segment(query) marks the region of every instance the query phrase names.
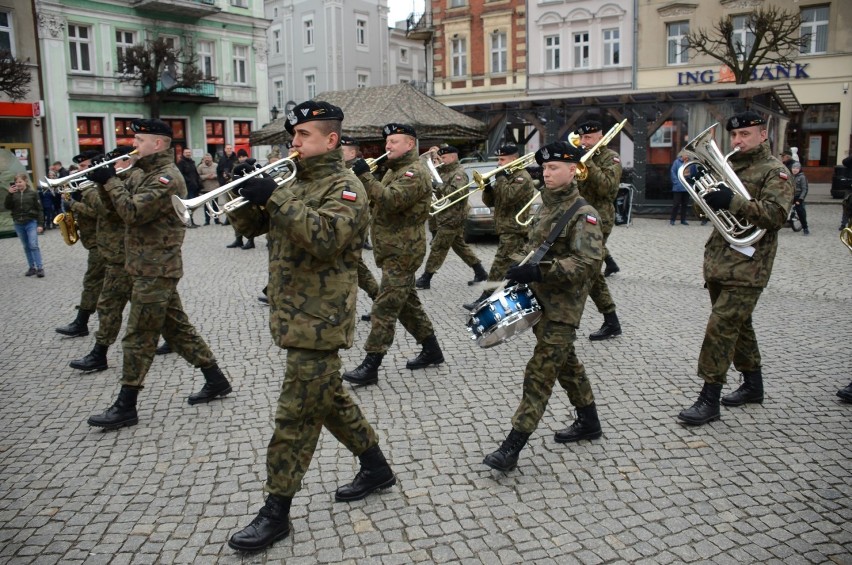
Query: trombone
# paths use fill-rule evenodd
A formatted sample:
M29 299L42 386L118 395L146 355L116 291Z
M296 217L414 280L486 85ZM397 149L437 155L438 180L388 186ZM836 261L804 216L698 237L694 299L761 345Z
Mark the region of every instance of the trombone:
M296 172L296 161L299 157L299 152L293 151L288 157L263 166L235 180L209 192L191 199L182 199L177 195L172 195L171 199L175 212L185 223L189 223L193 211L203 205L214 218L232 212L250 202L242 196L231 199L218 208L212 205L220 195L225 194L251 178L267 173L274 179L278 187L283 185L295 178ZM284 175L284 169L290 170L288 174Z
M504 173L509 175L519 171L525 169L535 163L535 151L522 156L515 160L494 169L484 174L474 171L472 175L473 179L471 182L436 200L431 204L433 211L429 213L432 216L437 214L461 201L465 200L472 194L480 190L484 190L485 186L491 181L493 177L500 173ZM475 183L478 186L473 190L469 190ZM461 196L455 196L461 192Z
M61 178L56 179L44 178L40 183L42 187L48 187L50 188L62 186L83 177L93 170L115 163L119 161L128 159L132 156L137 154L137 150L134 150L124 155L121 155L111 159L97 163L86 169L81 170ZM129 167L123 170L129 170ZM73 190L68 190L69 192L73 192Z
M586 179L588 175L587 165L585 165L586 161L599 152L600 148L605 146L621 131L627 122L627 118L616 124L591 148L582 156L576 170L576 177L581 181ZM569 136L569 140L576 146L580 146L578 144L579 138L577 138L577 142Z
M849 250L852 251L852 228L846 226L840 233L840 239L844 245L846 245Z

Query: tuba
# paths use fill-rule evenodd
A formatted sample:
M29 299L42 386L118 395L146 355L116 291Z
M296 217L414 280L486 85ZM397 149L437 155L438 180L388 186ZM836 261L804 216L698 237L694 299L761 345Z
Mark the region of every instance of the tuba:
M79 235L75 219L71 211L69 209L68 211L57 215L53 220L53 223L58 226L63 239L67 245L74 245L79 239Z
M725 239L732 245L745 248L759 241L766 232L736 218L729 210L723 209L715 211L705 202L703 196L718 189L719 185L726 185L733 191L750 200L751 196L728 163L728 159L740 149L736 148L727 155L723 155L712 136L713 129L719 124L717 122L700 133L684 147L683 151L690 157L690 161L679 168L678 177L690 194L694 202L701 207L705 215ZM692 164L693 160L703 170L703 174L687 178L685 173Z

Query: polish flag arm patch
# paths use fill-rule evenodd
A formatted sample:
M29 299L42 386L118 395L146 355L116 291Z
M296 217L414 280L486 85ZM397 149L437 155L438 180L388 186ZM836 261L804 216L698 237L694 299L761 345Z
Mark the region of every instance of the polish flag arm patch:
M621 162L619 157L614 157L613 160L615 163L619 163Z
M409 177L410 178L414 176L414 172L410 171L406 171L404 174L405 177Z
M343 190L341 195L341 199L349 201L354 201L353 202L357 200L357 195L355 192L347 190Z
M159 182L164 185L168 185L171 181L173 179L169 176L167 175L163 175L158 178Z
M586 217L586 222L595 226L598 222L597 218L594 216L587 214Z
M784 180L788 180L788 178L789 178L787 173L783 171L782 171L780 172L779 173L779 177Z

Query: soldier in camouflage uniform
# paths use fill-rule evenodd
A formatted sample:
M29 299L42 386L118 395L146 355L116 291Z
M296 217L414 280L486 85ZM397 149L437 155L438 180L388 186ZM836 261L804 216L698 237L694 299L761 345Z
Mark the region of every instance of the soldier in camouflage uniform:
M114 343L118 336L122 322L124 308L130 299L132 288L132 279L125 267L125 238L126 226L123 219L118 215L104 188L100 185L95 185L98 193L95 199L98 217L97 222L97 246L106 264L104 283L97 305L98 319L98 329L95 334L96 341L92 351L82 358L70 361L70 367L84 371L100 371L108 368L106 355L110 346ZM115 164L117 173L132 166L128 174L125 184L130 192L134 191L143 175L138 167L133 167L136 157L134 156ZM133 146L123 146L109 153L107 159L131 152Z
M57 333L71 337L79 337L89 335L88 322L91 315L95 311L104 280L106 264L98 249L96 232L97 220L97 191L93 186L82 190L80 200L71 201L69 208L73 213L78 227L80 242L88 252L87 267L83 281L83 289L76 317L70 324L56 328ZM82 171L90 166L92 158L99 156L99 152L90 149L72 158Z
M113 429L138 424L136 401L155 354L158 338L162 334L175 352L202 371L206 381L203 388L187 398L189 404L205 403L231 392L231 386L217 364L214 355L184 313L176 287L183 273L181 252L186 226L173 211L171 195L186 197L186 189L170 148L172 131L169 125L160 120L136 119L130 125L135 134L134 143L139 159L136 164L143 176L130 188L117 177L113 165L93 169L88 175L90 180L102 185L116 212L125 221L125 266L132 279L131 306L125 335L123 339L123 366L120 391L114 405L101 414L91 416L87 421L91 426Z
M543 415L557 379L577 412L577 417L571 427L556 434L555 440L560 443L599 438L602 433L594 401L594 396L583 365L576 356L573 345L590 287L596 273L600 272L603 255L603 238L597 211L580 197L574 177L578 163L584 151L566 142L554 142L536 152L535 159L543 168L542 205L530 228L528 252L542 244L559 221L577 201L581 202L541 263L529 263L509 268L505 276L512 282L529 283L542 309L542 317L534 328L536 346L525 370L522 399L512 419L512 430L499 449L485 457L484 464L496 470L509 471L516 466L520 452Z
M578 180L580 194L600 213L601 227L605 244L614 226L615 216L614 201L617 195L622 169L618 153L602 146L594 155L585 162L588 173L586 180ZM599 312L604 315L604 322L600 329L589 336L589 340L601 340L621 335L622 331L616 312L616 306L609 291L604 274L598 273L589 293ZM583 147L588 150L601 140L603 134L600 122L588 120L576 128Z
M482 202L494 211L496 233L499 237L498 247L488 275L488 283L479 298L462 306L468 310L476 309L479 303L491 294L514 261L512 257L519 254L526 245L528 227L518 223L515 218L520 210L534 197L536 189L532 178L527 170L523 169L508 174L500 173L490 178L483 191ZM506 143L495 151L499 167L519 159L518 147L513 143ZM527 220L527 212L521 219Z
M464 240L464 224L470 209L469 203L465 199L462 204L449 207L436 215L437 231L430 244L430 251L423 274L416 280L415 287L419 289L431 289L430 280L441 266L451 248L474 272L474 279L468 282L468 286L485 281L488 275L477 256ZM469 184L469 179L459 160L457 147L447 145L438 149L438 154L442 160L440 175L443 182L438 190L437 196L439 199Z
M739 220L765 230L765 235L750 247L736 247L728 243L720 233L714 230L705 247L703 271L712 306L698 362L698 374L705 383L695 404L678 415L679 420L691 425L703 424L720 418L720 396L731 362L745 380L737 390L721 399L721 403L731 407L748 403L763 403L763 388L760 351L752 324L752 314L762 291L769 281L777 247L777 232L785 223L793 197L793 187L788 169L770 153L765 119L754 111L747 111L730 117L726 125L733 148L739 150L729 158L729 163L751 198L747 198L723 185L703 196L706 203L713 211L728 210Z
M369 165L362 159L355 163L353 170L361 179L367 189L375 214L373 221L374 253L376 263L382 270L379 294L373 302L371 331L364 347L367 354L360 366L343 374L344 380L359 385L375 384L378 380L377 372L383 358L393 341L397 318L422 347L420 354L407 362L406 367L412 370L442 363L444 358L435 335L433 326L421 304L415 288L415 272L425 256L425 224L431 204L432 178L427 168L418 158L415 128L405 124L390 123L383 128L386 145L388 168L381 182L375 180L369 170Z
M352 483L337 489L337 501L356 501L376 490L392 486L397 481L379 446L377 435L341 382L339 349L353 346L357 290L356 271L370 219L369 204L363 185L343 163L339 141L343 111L329 103L308 101L296 106L287 116L286 128L293 136L293 149L300 153L295 179L279 188L273 179L256 177L243 183L239 193L255 205L240 208L229 216L240 232L253 237L265 233L269 242L269 276L270 328L277 345L287 350L286 370L275 417L275 426L267 454L266 504L248 526L230 538L229 547L245 551L260 550L289 535L289 508L312 459L323 426L361 461L361 469Z

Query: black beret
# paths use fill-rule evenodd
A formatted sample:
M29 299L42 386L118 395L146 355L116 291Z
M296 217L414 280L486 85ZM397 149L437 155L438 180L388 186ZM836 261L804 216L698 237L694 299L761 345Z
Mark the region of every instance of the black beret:
M360 142L355 138L350 136L342 135L340 138L340 146L360 146Z
M417 137L415 129L411 126L407 124L390 123L383 127L383 137L386 139L389 135L396 134L403 134L408 135L415 138Z
M736 114L729 119L726 126L727 131L766 124L765 120L761 115L756 112L750 110Z
M452 154L458 154L459 152L458 148L455 147L450 145L449 145L439 148L438 152L438 155Z
M792 153L790 149L786 149L781 152L782 157L783 156L786 155L792 157Z
M245 149L242 148L238 150L237 155L239 157L247 157L249 156Z
M158 119L136 119L131 122L131 130L136 133L140 133L165 136L171 138L173 134L172 129L166 122Z
M292 136L296 125L312 121L336 120L341 121L345 118L342 109L327 102L321 101L306 101L294 107L286 116L287 120L285 124L285 128Z
M547 145L540 149L535 154L535 160L540 166L545 162L555 161L571 163L578 163L580 159L585 153L585 151L568 142L562 141L558 141Z
M517 145L513 143L506 143L500 147L495 151L495 155L499 156L503 156L516 155L519 151Z
M580 135L602 131L602 125L599 121L590 120L582 123L577 127L576 132Z
M130 145L122 145L118 146L107 154L107 158L110 159L125 155L133 151L134 147Z
M99 156L103 154L99 151L95 150L86 150L72 158L73 162L79 164L85 161L87 161Z

